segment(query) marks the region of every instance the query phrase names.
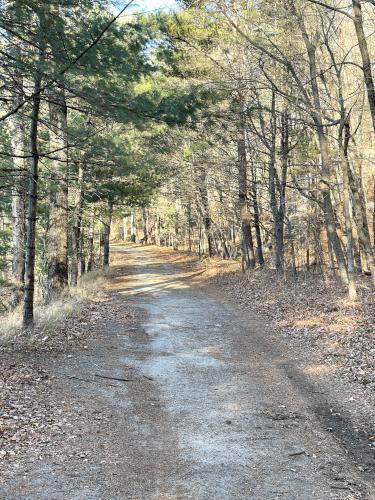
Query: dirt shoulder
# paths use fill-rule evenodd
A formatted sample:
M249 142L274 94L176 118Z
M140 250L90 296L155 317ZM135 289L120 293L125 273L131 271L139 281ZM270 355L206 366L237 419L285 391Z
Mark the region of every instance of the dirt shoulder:
M51 369L56 363L70 363L76 356L87 357L97 341L97 326L103 316L114 317L121 315L121 322L125 328L131 329L138 315L132 307L123 305L120 313L111 300L112 289L118 274L130 273L131 267L128 262L124 263L123 256L119 255L114 261L114 265L105 278L95 281L98 290L92 292L90 298L79 304L79 308L63 321L55 321L50 325L42 325L48 327L47 331L39 329L30 338L16 337L13 341L2 344L0 350L0 485L5 485L17 472L26 474L33 465L59 453L62 448L62 444L76 438L76 428L79 435L79 429L84 427L84 415L76 412L66 394L60 391L61 379ZM77 455L77 459L82 462L84 458ZM59 443L57 451L55 443Z

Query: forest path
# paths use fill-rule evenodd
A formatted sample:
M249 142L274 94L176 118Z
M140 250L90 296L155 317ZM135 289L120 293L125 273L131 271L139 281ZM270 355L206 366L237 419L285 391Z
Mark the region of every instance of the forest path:
M124 268L118 268L109 291L107 305L116 312L110 317L105 309L95 323L93 336L86 349L55 360L49 368L56 380L57 390L77 415L77 422L72 428L72 439L54 443L59 454L31 465L25 477L20 470L3 498L56 499L192 499L196 500L247 499L336 499L374 498L361 482L360 474L333 434L314 415L303 393L297 390L285 366L292 363L267 343L264 326L242 314L203 286L194 284L183 272L149 249L134 247L112 247L112 252L125 252L132 268L132 276L126 275ZM125 321L128 302L139 310L141 320L130 328Z

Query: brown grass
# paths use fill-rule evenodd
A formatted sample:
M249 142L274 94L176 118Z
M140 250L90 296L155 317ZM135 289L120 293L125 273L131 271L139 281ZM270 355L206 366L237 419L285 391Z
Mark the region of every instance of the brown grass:
M16 341L19 346L29 347L36 343L43 341L44 338L52 336L56 332L63 322L72 317L79 315L82 310L89 301L98 294L108 280L109 275L109 271L101 270L95 270L82 276L77 287L71 289L63 294L57 299L47 305L40 302L36 302L34 311L35 319L35 324L34 331L27 335L21 332L22 312L21 305L13 311L2 315L0 323L0 346L6 346L12 344Z

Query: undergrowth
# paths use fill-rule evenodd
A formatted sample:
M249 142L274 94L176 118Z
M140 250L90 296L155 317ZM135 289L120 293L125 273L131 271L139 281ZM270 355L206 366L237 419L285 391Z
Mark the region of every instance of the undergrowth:
M43 340L43 337L52 336L63 323L68 319L79 314L87 303L97 295L107 282L110 271L101 269L92 271L83 275L79 281L78 286L65 291L55 300L48 304L44 304L39 301L36 302L34 310L35 325L33 331L27 333L21 331L22 317L22 306L20 305L14 310L0 316L0 345L5 346L9 345L15 342L27 345L31 345L38 341Z

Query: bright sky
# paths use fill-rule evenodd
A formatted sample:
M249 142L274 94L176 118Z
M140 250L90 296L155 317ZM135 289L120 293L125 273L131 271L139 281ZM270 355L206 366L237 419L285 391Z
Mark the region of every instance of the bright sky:
M125 12L129 14L133 11L149 12L151 11L164 10L169 10L177 8L177 4L176 0L134 0L131 6ZM118 8L120 8L125 4L124 0L112 0L112 4Z
M136 0L134 4L137 4L138 8L145 11L157 9L163 9L168 10L177 6L175 0Z

